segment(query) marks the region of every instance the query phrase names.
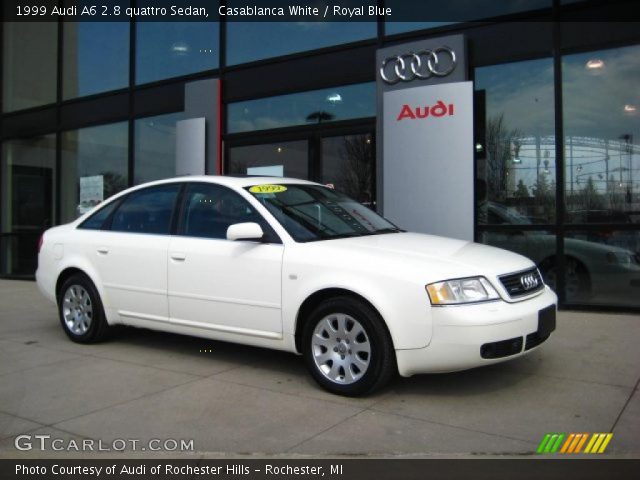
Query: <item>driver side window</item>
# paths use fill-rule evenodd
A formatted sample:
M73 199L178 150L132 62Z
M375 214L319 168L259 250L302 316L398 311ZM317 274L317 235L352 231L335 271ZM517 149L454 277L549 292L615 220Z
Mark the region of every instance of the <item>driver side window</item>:
M272 230L257 211L243 198L235 192L225 187L213 184L199 183L188 183L186 190L180 228L179 229L180 235L216 239L226 239L226 233L229 226L237 223L254 222L260 224L268 240Z

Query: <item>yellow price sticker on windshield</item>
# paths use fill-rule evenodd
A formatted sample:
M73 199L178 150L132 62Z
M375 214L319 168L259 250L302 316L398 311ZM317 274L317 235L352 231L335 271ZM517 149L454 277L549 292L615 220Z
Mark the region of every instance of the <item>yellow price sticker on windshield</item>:
M281 185L267 184L262 185L256 185L249 188L250 193L280 193L286 191L287 189L285 186Z

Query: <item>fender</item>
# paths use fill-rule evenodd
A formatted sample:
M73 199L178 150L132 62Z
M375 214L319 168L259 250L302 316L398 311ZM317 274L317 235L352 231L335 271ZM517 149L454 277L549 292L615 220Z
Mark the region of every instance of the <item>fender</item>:
M111 308L111 302L102 284L101 279L97 271L83 256L75 254L65 255L58 265L56 272L56 277L55 282L56 284L62 272L69 268L74 268L80 270L89 277L98 291L104 310L108 324L112 325L122 323L120 318L115 309Z
M379 278L373 282L364 277L357 275L341 276L340 282L336 282L335 276L325 274L318 276L316 271L314 275L305 276L314 281L305 284L298 289L290 283L295 281L287 277L283 277L283 332L290 335L295 335L300 308L306 299L318 291L334 288L350 291L364 298L379 312L386 324L391 336L395 349L405 349L424 348L430 343L432 332L431 308L427 295L423 290L408 282L404 283L396 282L380 282ZM404 298L402 304L389 300L392 298ZM414 312L423 312L417 319ZM398 290L390 294L390 290Z

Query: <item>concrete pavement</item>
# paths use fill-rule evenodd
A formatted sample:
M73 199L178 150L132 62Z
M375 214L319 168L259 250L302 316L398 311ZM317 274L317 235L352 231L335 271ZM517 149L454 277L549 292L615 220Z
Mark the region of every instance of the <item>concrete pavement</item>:
M13 442L17 434L50 435L65 445L71 440L92 439L110 445L114 439L136 439L144 446L149 439L192 439L196 455L252 454L273 455L529 455L547 432L614 432L607 454L640 457L640 397L637 391L640 372L640 316L560 312L556 332L540 350L512 362L455 374L422 376L398 380L377 395L357 400L334 396L319 389L307 374L300 358L290 354L143 330L123 329L106 343L86 346L69 342L58 323L56 308L40 295L34 283L0 280L0 457L39 456L43 451L19 452Z

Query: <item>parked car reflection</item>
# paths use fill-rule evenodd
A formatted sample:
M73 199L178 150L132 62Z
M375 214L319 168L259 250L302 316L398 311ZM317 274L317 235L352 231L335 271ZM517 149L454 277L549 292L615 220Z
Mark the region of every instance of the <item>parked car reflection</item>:
M637 245L637 240L630 237L638 232L623 232L619 237L615 231L610 235L604 235L599 231L597 242L593 237L592 232L574 232L564 239L565 265L565 285L567 300L572 301L596 302L603 297L630 298L632 290L640 287L640 257L637 252L611 243L623 241L627 244ZM503 232L486 232L483 242L519 253L532 259L538 266L547 284L556 291L558 285L559 265L555 235L544 231L535 231L520 230ZM530 221L516 211L490 201L487 206L488 214L496 221L491 223L528 225Z

